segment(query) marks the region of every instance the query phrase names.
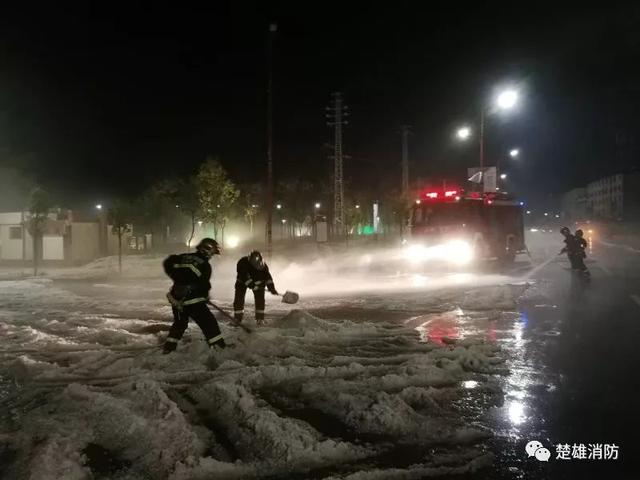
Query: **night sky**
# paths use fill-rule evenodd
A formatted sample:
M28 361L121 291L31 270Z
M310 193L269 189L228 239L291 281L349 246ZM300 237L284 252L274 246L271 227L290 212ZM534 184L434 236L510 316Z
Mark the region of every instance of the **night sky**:
M0 165L16 166L75 201L136 194L159 177L192 173L208 154L217 155L236 181L259 181L265 170L265 127L266 41L269 21L278 22L275 65L275 163L278 177L330 175L331 130L325 125L324 110L332 91L341 90L351 110L351 125L345 130L345 151L352 157L344 167L350 184L377 187L400 184L400 124L412 124L411 150L412 174L419 177L453 175L476 163L477 145L456 143L451 135L457 124L477 122L482 102L489 103L494 87L515 84L526 94L517 113L487 116L487 164L502 155L517 193L530 199L567 190L602 175L637 167L640 102L640 7L607 2L607 8L593 9L532 2L478 3L474 6L426 7L426 2L377 2L297 2L293 3L207 2L207 7L162 7L160 3L90 6L23 6L0 10ZM520 147L523 157L516 163L505 159L512 146Z

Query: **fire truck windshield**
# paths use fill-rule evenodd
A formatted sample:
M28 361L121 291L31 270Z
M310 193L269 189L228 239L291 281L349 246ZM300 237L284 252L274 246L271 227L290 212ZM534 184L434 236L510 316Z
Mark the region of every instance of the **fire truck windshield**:
M473 219L473 206L465 203L459 203L429 203L413 206L412 223L415 226L436 226L457 224L470 223Z

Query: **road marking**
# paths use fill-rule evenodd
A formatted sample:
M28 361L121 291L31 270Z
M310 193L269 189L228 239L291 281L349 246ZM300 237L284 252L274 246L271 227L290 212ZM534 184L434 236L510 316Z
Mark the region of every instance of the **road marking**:
M639 306L640 306L640 296L635 294L630 294L630 298Z
M613 274L611 270L606 267L602 265L598 265L598 269L599 268L605 273L610 276L613 276Z

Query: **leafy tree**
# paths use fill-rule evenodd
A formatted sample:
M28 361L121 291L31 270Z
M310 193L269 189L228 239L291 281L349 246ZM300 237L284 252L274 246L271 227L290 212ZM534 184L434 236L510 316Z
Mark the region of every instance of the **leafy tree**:
M121 200L116 202L109 210L109 220L112 226L112 233L118 236L118 256L119 274L122 274L122 238L125 233L129 233L131 230L131 224L133 216L133 211L129 203Z
M190 248L195 232L195 226L197 221L197 217L201 214L200 203L198 178L194 176L191 176L187 178L180 180L177 185L177 193L174 198L181 211L189 217L191 229L188 245Z
M166 241L166 227L175 217L176 206L177 187L176 182L166 180L162 180L154 184L145 190L135 203L135 210L130 212L137 225L142 226L147 233L153 234L155 239L156 233Z
M307 181L299 179L291 179L279 183L279 193L281 197L288 216L294 227L299 229L300 235L303 226L310 224L312 216L314 212L315 193L313 184Z
M346 207L344 211L345 215L345 237L348 244L349 239L350 231L356 227L360 226L364 223L365 219L364 213L362 207L358 204L351 204Z
M200 209L203 220L213 224L214 228L214 234L217 238L218 229L221 234L221 243L224 244L224 230L227 222L232 214L234 205L239 197L240 192L229 178L227 173L218 160L208 158L201 166L197 176L198 194Z
M241 209L241 214L250 226L250 234L253 238L254 232L254 226L256 218L260 210L260 205L264 200L263 193L261 185L256 183L257 184L249 184L241 187L242 196Z
M47 220L47 216L53 205L52 200L48 192L40 186L36 186L30 191L29 202L30 217L27 221L27 229L33 240L33 260L34 276L37 276L38 270L38 263L42 253L42 244L43 236L46 226Z

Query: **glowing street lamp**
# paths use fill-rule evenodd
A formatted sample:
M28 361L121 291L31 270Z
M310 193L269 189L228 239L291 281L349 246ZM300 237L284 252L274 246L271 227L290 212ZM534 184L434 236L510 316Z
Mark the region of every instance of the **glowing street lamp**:
M499 93L496 97L496 106L502 110L509 110L516 106L518 102L519 98L518 92L513 89L508 89Z
M282 206L281 204L277 204L276 207L279 211L282 207Z
M510 157L514 158L518 157L519 153L519 149L516 148L511 150L510 151L509 153Z
M506 173L502 173L501 175L500 173L500 179L505 180L507 179L507 175Z
M102 210L102 204L97 204L96 203L95 208L98 210Z
M479 139L479 153L480 167L484 169L484 133L485 113L495 110L507 111L512 109L519 103L519 94L517 90L511 88L509 89L505 89L497 93L490 106L484 105L480 110ZM471 131L469 127L463 126L456 131L456 135L459 140L464 141L470 137ZM516 154L511 156L517 156L517 149Z
M319 209L321 206L322 205L318 202L316 203L315 204L315 209Z
M456 132L456 135L458 139L462 141L466 141L471 135L471 129L467 126L462 126L464 127L460 127Z

